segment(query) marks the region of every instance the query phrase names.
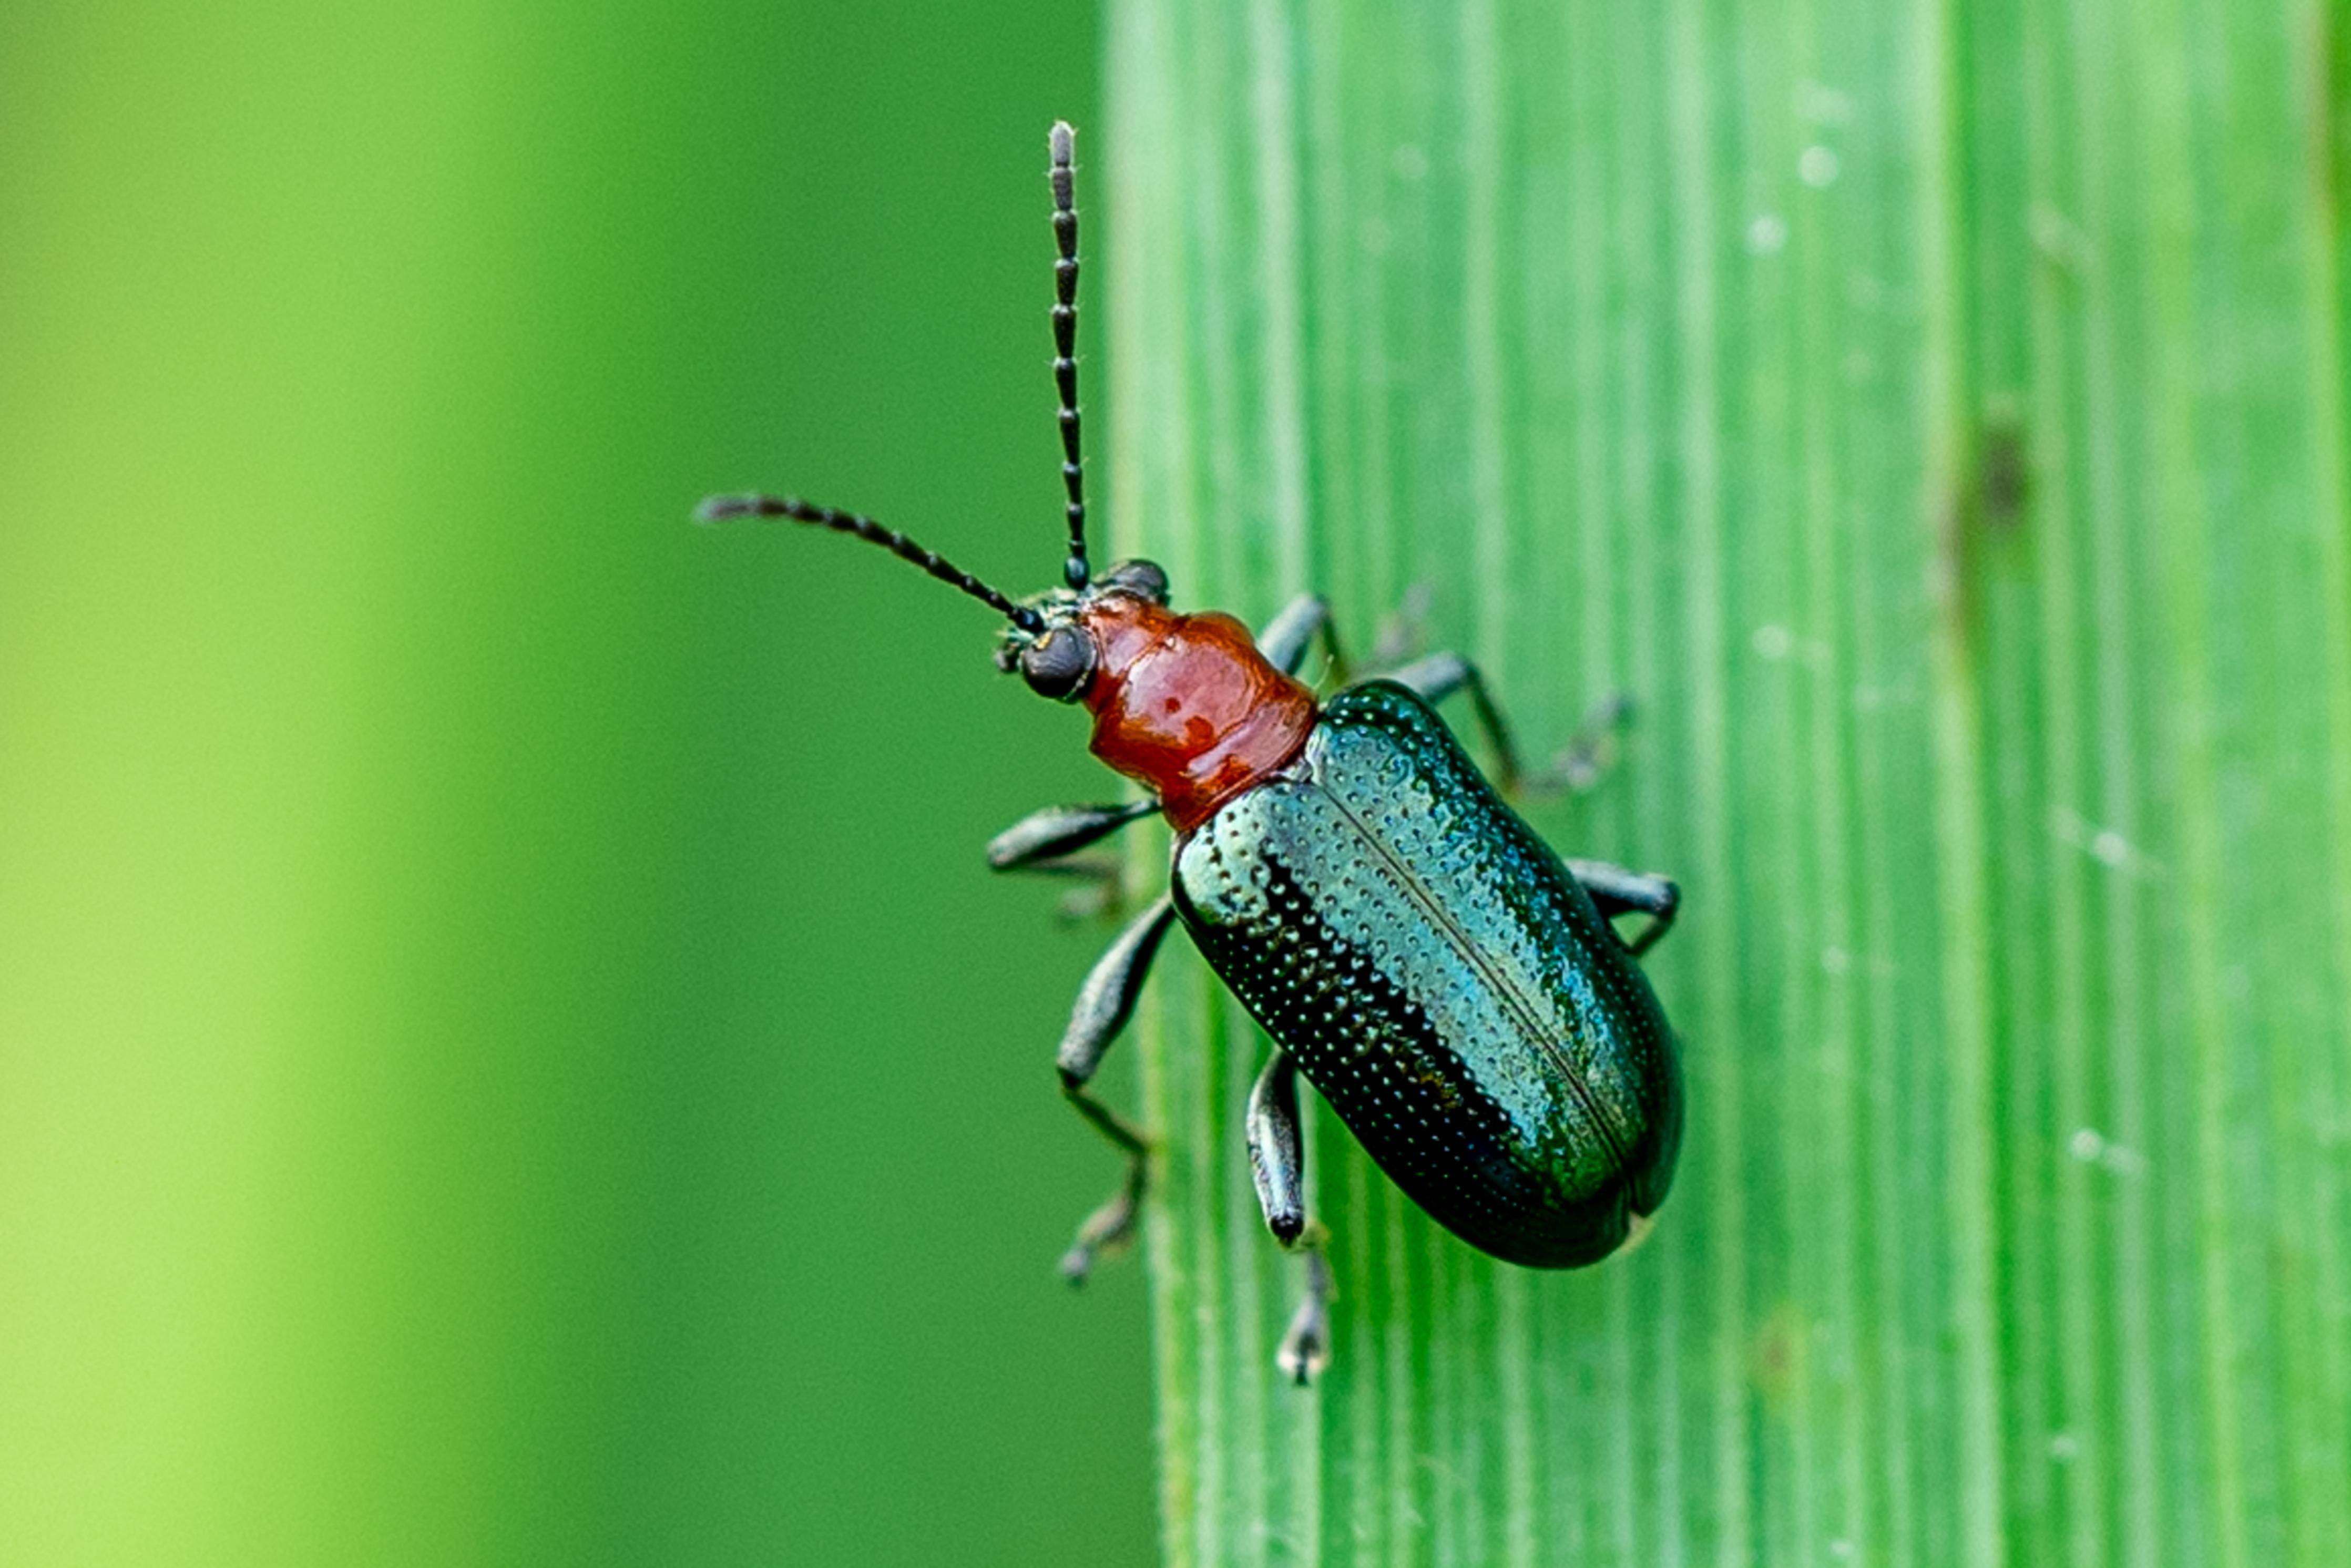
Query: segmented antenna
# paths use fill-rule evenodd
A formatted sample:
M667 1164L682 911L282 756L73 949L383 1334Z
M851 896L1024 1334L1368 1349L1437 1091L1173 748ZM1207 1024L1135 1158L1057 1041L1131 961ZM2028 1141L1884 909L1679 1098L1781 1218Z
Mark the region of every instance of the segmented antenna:
M1051 311L1055 347L1054 374L1060 400L1059 421L1064 453L1062 474L1068 498L1066 512L1070 532L1070 552L1065 564L1065 580L1071 591L1083 591L1092 578L1083 532L1085 515L1081 450L1081 418L1077 397L1076 298L1079 274L1077 214L1074 204L1074 129L1066 121L1055 121L1049 137L1050 165L1049 175L1054 204L1052 222L1059 254L1055 268L1056 302Z
M696 507L696 520L707 524L747 517L781 517L850 534L878 545L995 609L1025 632L1040 632L1045 622L1035 609L1019 604L910 538L863 516L811 504L795 497L773 497L756 493L711 497Z

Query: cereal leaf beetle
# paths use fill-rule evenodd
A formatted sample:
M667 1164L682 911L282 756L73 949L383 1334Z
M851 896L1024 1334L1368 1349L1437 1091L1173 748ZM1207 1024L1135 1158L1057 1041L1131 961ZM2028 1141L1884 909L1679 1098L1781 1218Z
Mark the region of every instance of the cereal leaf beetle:
M1061 870L1079 850L1156 810L1175 832L1170 887L1128 925L1084 980L1057 1056L1071 1103L1128 1157L1122 1189L1082 1225L1062 1267L1073 1281L1133 1233L1148 1172L1148 1140L1088 1090L1098 1063L1125 1024L1168 929L1178 922L1275 1043L1249 1100L1245 1125L1255 1185L1268 1226L1284 1246L1305 1251L1310 1286L1279 1354L1283 1371L1303 1383L1327 1361L1328 1272L1305 1204L1296 1077L1304 1074L1399 1188L1465 1242L1529 1268L1573 1268L1603 1259L1646 1224L1667 1193L1682 1126L1681 1090L1673 1034L1635 959L1671 925L1679 898L1673 882L1595 862L1563 861L1524 824L1432 710L1446 695L1467 694L1509 789L1518 774L1509 733L1471 662L1442 652L1321 700L1295 674L1318 640L1334 665L1340 657L1323 600L1302 596L1256 635L1228 614L1172 611L1165 573L1140 559L1093 571L1087 553L1075 350L1078 273L1073 131L1057 122L1048 142L1057 257L1052 319L1069 538L1061 586L1019 602L871 518L787 497L722 495L702 505L701 521L768 517L820 526L869 539L988 605L1006 619L996 661L1041 695L1090 712L1093 754L1149 792L1138 802L1047 807L995 838L987 853L996 870ZM1628 941L1612 922L1633 913L1648 920Z

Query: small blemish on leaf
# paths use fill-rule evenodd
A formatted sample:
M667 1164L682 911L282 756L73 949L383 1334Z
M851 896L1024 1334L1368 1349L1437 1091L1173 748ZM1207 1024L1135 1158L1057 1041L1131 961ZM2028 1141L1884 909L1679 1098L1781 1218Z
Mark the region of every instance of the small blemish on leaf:
M1806 1375L1806 1325L1803 1318L1792 1302L1782 1302L1756 1329L1750 1344L1750 1375L1759 1393L1771 1405L1785 1404L1804 1382Z
M2020 524L2031 497L2031 479L2023 425L2015 416L1998 413L1989 416L1980 429L1973 465L1973 513L1985 526L1995 530L2010 529Z
M2032 465L2026 427L2008 397L1992 398L1964 439L1963 455L1945 495L1940 523L1945 606L1959 626L1972 625L1988 552L1999 553L2002 543L2021 536L2032 493Z

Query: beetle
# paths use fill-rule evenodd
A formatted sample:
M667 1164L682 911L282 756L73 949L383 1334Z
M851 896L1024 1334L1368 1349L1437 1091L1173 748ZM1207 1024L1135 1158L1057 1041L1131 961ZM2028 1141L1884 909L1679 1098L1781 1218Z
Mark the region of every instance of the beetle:
M872 518L784 496L726 494L704 502L698 518L776 517L841 531L883 547L1003 615L996 662L1040 695L1089 712L1093 754L1147 792L1133 802L1046 807L996 837L987 853L997 870L1064 870L1077 852L1155 811L1174 832L1170 886L1125 927L1084 980L1056 1057L1065 1094L1128 1159L1120 1191L1084 1222L1062 1268L1074 1281L1134 1231L1149 1165L1147 1138L1089 1091L1097 1065L1128 1020L1163 938L1178 923L1274 1042L1244 1118L1253 1177L1267 1225L1284 1247L1305 1252L1309 1287L1279 1352L1282 1371L1304 1383L1327 1361L1329 1274L1305 1202L1297 1078L1303 1073L1398 1187L1454 1235L1500 1260L1532 1268L1573 1268L1600 1260L1646 1227L1668 1191L1682 1127L1682 1095L1675 1038L1636 959L1673 924L1680 896L1673 881L1593 861L1564 861L1525 824L1433 711L1443 697L1467 695L1507 790L1518 774L1510 733L1471 661L1441 652L1320 699L1297 675L1315 643L1340 664L1326 602L1306 595L1255 634L1229 614L1172 610L1166 573L1144 559L1092 570L1087 550L1075 350L1078 264L1073 130L1062 121L1048 138L1057 256L1052 320L1069 540L1061 586L1017 601ZM1628 939L1614 921L1636 913L1647 922Z

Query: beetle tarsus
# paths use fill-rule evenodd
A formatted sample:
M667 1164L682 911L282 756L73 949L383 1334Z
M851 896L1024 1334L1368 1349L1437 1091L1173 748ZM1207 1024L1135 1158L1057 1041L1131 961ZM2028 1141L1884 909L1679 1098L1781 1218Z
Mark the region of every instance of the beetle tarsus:
M1149 1143L1144 1134L1092 1094L1064 1069L1062 1072L1063 1092L1074 1108L1127 1156L1128 1167L1119 1192L1081 1223L1074 1243L1061 1260L1061 1272L1074 1285L1083 1284L1096 1259L1122 1250L1132 1239L1148 1178Z
M1435 591L1426 581L1416 581L1408 585L1399 602L1375 630L1368 667L1376 671L1398 667L1409 662L1417 651L1426 645L1427 624Z
M1136 1176L1119 1194L1092 1213L1081 1225L1075 1241L1060 1261L1060 1271L1073 1288L1085 1285L1096 1260L1115 1255L1132 1242L1139 1210L1141 1182Z
M1603 699L1586 715L1567 746L1557 753L1543 772L1526 781L1526 788L1536 794L1562 790L1579 795L1592 790L1614 764L1617 754L1619 737L1634 711L1630 695L1619 692Z
M1128 1156L1128 1172L1118 1194L1081 1223L1076 1241L1061 1260L1061 1270L1072 1284L1083 1284L1097 1259L1123 1248L1132 1236L1147 1178L1148 1142L1140 1132L1088 1092L1085 1086L1128 1019L1175 913L1171 896L1164 894L1104 951L1081 987L1056 1056L1056 1067L1064 1094L1084 1118ZM1001 869L1051 870L1059 857L1142 815L1133 806L1048 808L1001 834L991 848L990 861ZM999 862L996 847L1009 846Z
M1327 1366L1330 1359L1327 1304L1332 1292L1326 1257L1327 1230L1305 1216L1302 1145L1297 1094L1298 1068L1287 1052L1277 1049L1261 1071L1251 1091L1244 1123L1254 1183L1268 1227L1285 1249L1302 1253L1308 1288L1280 1343L1276 1363L1285 1375L1302 1386Z
M1333 1293L1330 1270L1322 1247L1325 1239L1316 1225L1313 1237L1304 1244L1308 1291L1294 1312L1277 1351L1276 1364L1283 1375L1302 1388L1329 1366L1331 1356L1328 1308Z
M1130 1164L1118 1193L1082 1220L1073 1243L1060 1261L1061 1271L1073 1287L1085 1284L1096 1260L1123 1251L1133 1239L1147 1182L1148 1144L1138 1132L1078 1086L1065 1085L1065 1093L1086 1118L1125 1151Z
M1654 873L1636 873L1608 862L1571 859L1565 863L1591 897L1603 917L1612 922L1620 915L1634 913L1648 915L1649 922L1633 938L1623 939L1629 953L1637 957L1650 948L1672 927L1679 904L1678 884L1668 878Z

